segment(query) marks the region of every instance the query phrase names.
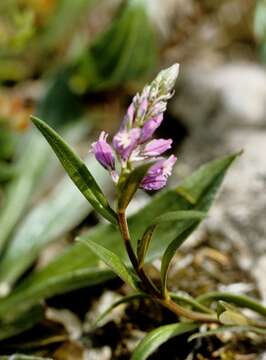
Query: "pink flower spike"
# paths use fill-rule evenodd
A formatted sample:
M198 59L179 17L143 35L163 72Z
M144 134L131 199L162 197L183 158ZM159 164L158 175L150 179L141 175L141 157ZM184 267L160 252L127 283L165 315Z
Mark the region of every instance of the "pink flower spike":
M103 131L102 131L97 142L94 142L91 146L91 151L94 153L95 157L102 166L106 169L110 171L114 171L115 169L115 160L111 146L108 144L106 140L107 140L108 134Z
M163 120L163 114L159 114L159 115L145 122L143 128L142 127L141 140L140 138L141 143L143 143L151 138L154 133L156 130L161 124Z
M116 151L120 156L122 160L127 161L130 156L133 150L138 146L141 130L138 128L134 128L128 131L124 130L118 131L118 133L114 136L113 141L113 145Z
M142 155L146 157L155 157L160 155L166 151L167 150L171 148L172 140L173 139L164 140L166 139L154 139L147 144L142 152Z

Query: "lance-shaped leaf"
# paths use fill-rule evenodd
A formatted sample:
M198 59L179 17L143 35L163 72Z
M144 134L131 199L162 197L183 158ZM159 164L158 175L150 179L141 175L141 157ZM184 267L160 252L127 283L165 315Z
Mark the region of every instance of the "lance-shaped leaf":
M208 175L212 173L214 175L219 168L219 160L210 163L208 167L203 166L199 168L199 170L186 179L177 189L178 193L185 197L191 204L196 204L202 195L202 191L208 187L209 181L210 179ZM242 154L242 150L240 152L235 154L234 157L236 157ZM197 182L197 186L193 186L194 183ZM221 164L223 161L223 159L220 159Z
M172 226L175 226L177 222L183 221L184 226L184 230L187 226L184 221L189 221L189 228L190 226L190 220L194 220L199 221L203 219L206 215L204 212L189 210L185 211L179 210L181 211L176 211L168 212L158 217L153 221L151 225L148 226L139 242L138 241L137 251L139 262L142 265L154 232L157 227L164 223L172 223ZM183 232L183 229L180 231Z
M227 332L238 333L245 333L252 332L256 333L260 335L266 335L266 329L259 328L254 326L221 326L216 329L205 331L199 332L194 334L189 337L188 341L191 341L196 339L205 337L214 336Z
M110 206L107 200L99 186L89 171L85 164L72 150L56 132L44 122L36 117L32 117L33 122L43 135L54 151L59 160L70 177L75 184L84 196L101 215L114 224L116 224L116 215Z
M118 207L119 211L123 211L126 209L137 190L142 180L146 174L148 170L154 163L155 162L151 162L144 164L136 168L129 174L121 185L120 190L120 195L118 201Z
M165 325L153 330L146 336L144 338L136 348L132 355L131 360L145 360L161 345L170 339L176 336L181 335L195 330L198 328L198 324L188 323L176 323L178 324Z
M196 211L184 211L178 218L178 213L166 216L164 222L167 219L174 219L174 216L176 215L176 220L183 220L182 225L183 223L183 229L178 235L168 246L163 255L162 259L161 270L161 274L162 290L165 295L166 289L167 276L170 263L175 254L176 251L183 243L192 232L198 224L206 215L205 213ZM164 218L164 216L161 217Z
M122 261L116 254L104 247L95 242L76 239L81 242L88 247L94 253L117 275L124 281L133 288L136 288L136 281L133 275L130 271Z
M84 251L84 245L80 244L76 244L71 246L50 263L42 269L31 274L23 280L17 288L7 297L0 300L0 317L4 317L6 313L17 310L22 307L27 308L43 299L75 289L86 286L90 286L101 283L114 276L112 272L100 268L97 259L93 253ZM207 212L217 192L227 170L237 155L230 155L207 164L203 166L188 178L183 181L179 186L190 183L190 188L186 185L188 194L196 187L202 188L201 194L198 200L194 205L178 192L178 188L170 189L161 192L152 198L151 202L144 207L140 211L129 218L129 227L131 231L133 241L137 241L146 229L148 224L152 223L153 219L169 211L188 210L194 209ZM99 242L105 247L116 253L121 259L126 261L126 254L121 244L121 237L116 228L110 225L100 225L82 236L82 240L89 241ZM177 237L180 232L180 225L176 227L171 227L167 226L160 226L155 233L146 257L147 261L160 257L163 250L172 241ZM208 180L204 182L206 186L201 187L201 173L204 172ZM193 177L193 182L188 179ZM161 247L163 242L165 247Z

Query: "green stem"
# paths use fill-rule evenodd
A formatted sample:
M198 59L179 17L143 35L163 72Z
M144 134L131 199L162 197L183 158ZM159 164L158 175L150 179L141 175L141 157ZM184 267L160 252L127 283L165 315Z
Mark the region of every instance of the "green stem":
M178 302L183 303L189 305L193 308L201 312L209 314L213 314L213 311L211 310L207 307L203 305L194 299L188 296L184 296L179 294L173 293L170 292L169 294L172 300L173 300L176 302Z
M118 219L119 227L122 237L124 241L127 253L134 269L142 282L145 290L152 298L154 300L163 306L167 308L178 316L182 316L194 321L198 321L210 323L219 323L219 321L215 315L210 314L206 314L194 311L187 309L176 303L169 297L163 297L161 293L155 286L151 280L147 275L142 267L139 267L139 263L131 244L130 236L127 221L124 210L118 210Z
M167 308L178 316L182 316L186 318L197 322L212 323L220 323L220 322L217 317L216 314L207 314L194 311L185 308L180 305L179 305L170 299L157 299L157 303L158 302L163 306Z
M129 231L125 213L124 211L118 211L118 221L120 230L126 249L128 255L134 269L143 283L143 284L148 292L154 296L157 296L159 292L158 290L152 282L147 276L143 268L139 268L139 263L135 253L131 244Z
M226 292L220 292L216 291L218 292L211 292L200 296L195 300L201 303L209 303L213 301L217 301L222 300L227 302L232 303L240 307L247 308L248 308L256 312L261 315L266 316L266 307L254 300L244 295L237 295Z

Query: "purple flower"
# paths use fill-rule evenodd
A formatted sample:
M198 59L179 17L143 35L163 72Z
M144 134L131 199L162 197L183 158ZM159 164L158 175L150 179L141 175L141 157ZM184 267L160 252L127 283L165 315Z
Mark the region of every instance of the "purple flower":
M162 139L155 139L146 144L142 152L143 156L146 157L155 157L160 155L166 151L167 150L171 148L172 140L173 139L166 139L168 140Z
M108 134L103 131L102 131L97 142L94 142L91 146L91 151L94 153L95 157L102 166L106 169L110 171L114 171L115 169L115 160L111 146L108 144L106 140L107 140Z
M154 190L158 190L162 188L166 185L167 180L168 179L161 175L154 176L156 175L149 175L145 176L141 183L140 187L146 190L150 190L150 191Z
M147 174L143 179L141 183L141 187L144 189L149 190L156 190L160 189L166 185L167 179L171 174L172 173L172 169L177 159L174 155L171 155L168 159L164 159L160 160L156 163L149 169Z
M152 136L158 127L159 127L163 120L163 114L159 114L159 115L145 122L141 133L141 140L140 138L141 143L143 143L152 137Z
M114 136L113 141L113 145L116 151L120 156L123 161L128 160L132 152L137 146L139 142L141 131L139 128L134 128L128 131L124 130L118 131L118 133Z

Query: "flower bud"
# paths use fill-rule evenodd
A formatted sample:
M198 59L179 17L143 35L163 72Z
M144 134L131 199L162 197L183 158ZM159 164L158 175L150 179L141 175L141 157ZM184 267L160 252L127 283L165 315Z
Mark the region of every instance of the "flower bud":
M168 159L164 160L160 160L153 165L149 170L147 174L143 179L140 186L144 189L149 190L156 190L160 189L166 185L167 179L171 174L172 173L172 169L177 159L174 155L171 155Z
M95 157L102 166L106 169L110 171L116 170L115 169L115 160L111 146L108 144L106 140L107 140L108 134L103 131L102 131L97 142L94 142L91 146L91 151L94 153Z

